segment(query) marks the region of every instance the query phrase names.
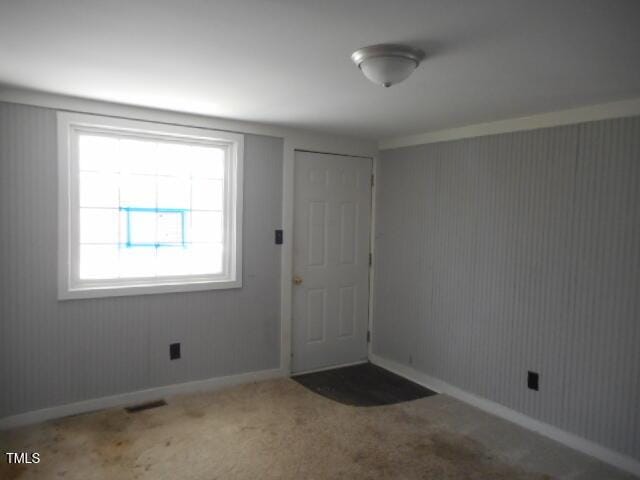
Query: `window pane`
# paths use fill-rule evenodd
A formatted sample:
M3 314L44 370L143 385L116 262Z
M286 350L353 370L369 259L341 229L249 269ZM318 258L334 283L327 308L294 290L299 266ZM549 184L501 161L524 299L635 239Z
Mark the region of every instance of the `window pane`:
M189 246L190 256L190 270L192 274L221 273L222 271L223 259L223 249L222 244L194 244Z
M187 275L191 274L189 262L189 253L188 249L181 247L163 247L157 249L157 275Z
M192 208L198 210L223 210L223 180L207 180L197 179L192 182Z
M119 211L115 209L80 208L80 242L84 244L89 243L104 243L117 244L119 240Z
M190 213L189 224L187 231L187 241L195 243L221 243L223 240L223 226L222 222L223 216L221 212L203 212L195 211Z
M151 175L155 175L157 170L156 155L156 142L152 141L132 139L120 139L120 151L121 171L125 173L135 173Z
M135 248L154 246L157 242L157 214L153 211L129 211L127 222L127 246Z
M156 274L156 248L128 248L124 245L120 250L119 277L122 278L149 277L154 277Z
M80 245L80 262L79 275L81 279L97 279L118 278L119 254L119 249L117 245Z
M106 174L91 172L80 172L80 184L79 188L80 204L81 207L101 207L118 208L119 204L119 175L106 173Z
M157 174L183 178L188 179L191 175L191 169L189 163L188 146L170 142L162 142L157 144L156 159Z
M110 137L89 135L87 134L79 134L79 171L110 172L120 172L120 158L118 154L118 139Z
M179 208L186 209L190 208L191 198L191 186L190 181L186 179L167 177L158 177L158 202L157 206L160 208Z
M120 186L120 207L135 207L156 208L156 177L143 175L122 175Z
M161 245L178 245L182 246L184 242L184 224L183 220L184 216L181 212L159 212L157 215L156 226L157 224L157 235L156 240Z
M79 265L75 266L79 271L80 278L89 280L110 279L129 279L218 274L224 273L226 256L225 214L225 190L229 147L181 140L175 137L137 136L124 131L103 134L78 133L78 169L79 205L74 205L77 213L79 237ZM119 282L104 282L109 286Z
M128 221L128 212L120 209L119 214L119 243L122 247L127 243L128 239L128 230L129 226Z
M200 146L193 146L189 148L189 165L192 177L201 178L221 179L224 178L224 150L220 148Z

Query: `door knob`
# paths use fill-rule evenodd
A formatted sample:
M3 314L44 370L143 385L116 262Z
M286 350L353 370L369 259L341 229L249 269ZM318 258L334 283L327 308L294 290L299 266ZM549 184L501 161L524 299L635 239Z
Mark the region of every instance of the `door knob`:
M296 285L301 285L303 282L303 278L297 275L294 275L293 278L293 283Z

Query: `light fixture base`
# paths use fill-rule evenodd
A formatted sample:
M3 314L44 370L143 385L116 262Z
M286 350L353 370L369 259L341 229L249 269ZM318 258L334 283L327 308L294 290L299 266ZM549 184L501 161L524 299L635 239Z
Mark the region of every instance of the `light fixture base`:
M365 60L371 58L380 56L403 57L415 61L417 65L425 59L426 55L424 51L414 47L398 44L378 44L361 48L352 53L351 58L354 63L358 66Z
M372 82L387 88L408 78L426 56L422 50L408 46L396 44L379 44L362 48L354 52L351 56L352 61L356 64L365 76Z

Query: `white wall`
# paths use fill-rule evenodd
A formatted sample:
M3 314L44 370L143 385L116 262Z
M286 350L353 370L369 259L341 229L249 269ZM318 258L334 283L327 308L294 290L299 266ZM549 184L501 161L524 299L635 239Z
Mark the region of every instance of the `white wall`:
M300 149L369 156L378 152L374 142L238 121L159 111L7 88L0 90L0 176L2 183L0 210L3 243L0 247L1 281L0 296L0 382L11 387L0 391L0 417L91 399L166 385L268 369L288 373L290 357L291 273L294 151ZM74 111L246 133L244 287L240 290L201 292L60 302L55 299L55 218L56 175L55 110ZM172 341L182 341L183 360L168 362L168 344ZM284 245L275 247L273 237L275 228L284 228Z
M407 147L381 151L378 167L376 209L376 275L373 332L373 353L483 398L488 399L635 459L640 459L640 258L640 116ZM526 388L527 369L541 373L539 393Z
M0 417L67 403L170 384L247 372L278 368L280 359L280 247L274 244L272 232L282 224L282 139L255 135L245 136L244 276L242 289L111 298L58 301L56 291L57 272L56 253L57 210L56 159L56 116L53 110L0 102L0 177L3 181L0 196L0 223L3 232L0 247L1 280L0 301L2 338L0 370L3 386L0 396ZM171 342L182 342L182 359L169 361L168 347Z

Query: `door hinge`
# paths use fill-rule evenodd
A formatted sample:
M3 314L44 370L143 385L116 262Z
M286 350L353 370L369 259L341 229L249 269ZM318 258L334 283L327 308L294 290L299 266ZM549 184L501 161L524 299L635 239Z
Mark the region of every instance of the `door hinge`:
M372 266L372 253L369 253L369 266Z
M367 333L366 337L367 343L370 343L371 339L371 332L369 331L367 331Z
M374 178L375 178L374 174L371 174L371 187L375 186L374 185L374 181L375 183Z

